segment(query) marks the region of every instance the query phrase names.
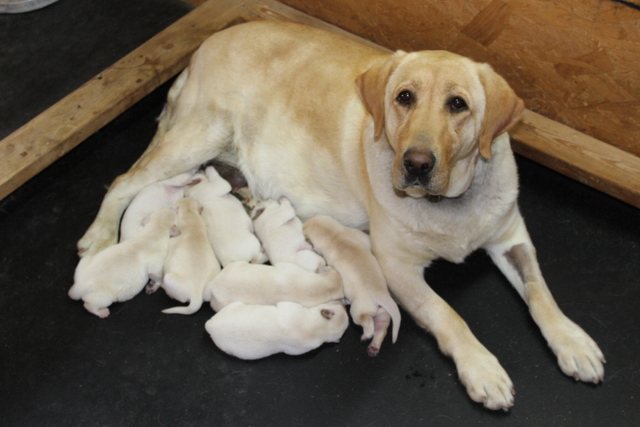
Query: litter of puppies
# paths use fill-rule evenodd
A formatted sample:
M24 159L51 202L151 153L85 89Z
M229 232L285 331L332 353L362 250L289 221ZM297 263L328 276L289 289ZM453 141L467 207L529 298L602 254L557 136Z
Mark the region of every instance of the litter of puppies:
M204 326L218 348L235 357L251 360L282 352L291 355L303 354L329 342L338 342L348 327L350 317L344 305L349 305L352 321L363 328L362 340L370 340L368 355L376 356L391 324L394 344L397 338L400 321L399 308L391 297L366 233L343 226L333 218L320 216L302 223L288 199L256 201L233 168L217 164L151 184L136 196L122 217L120 242L94 255L82 258L77 267L69 294L73 300L84 300L84 308L102 318L108 317L111 303L129 301L144 289L151 295L161 287L170 298L187 305L165 309L163 313L189 315L198 311L204 302L208 302L216 313Z

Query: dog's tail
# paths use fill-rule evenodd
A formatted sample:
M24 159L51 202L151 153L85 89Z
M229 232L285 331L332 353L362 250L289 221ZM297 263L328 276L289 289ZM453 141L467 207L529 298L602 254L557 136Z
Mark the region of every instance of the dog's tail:
M201 307L203 302L203 297L202 293L198 293L191 298L188 306L179 306L162 310L163 313L168 314L176 314L189 315L193 314L198 311Z

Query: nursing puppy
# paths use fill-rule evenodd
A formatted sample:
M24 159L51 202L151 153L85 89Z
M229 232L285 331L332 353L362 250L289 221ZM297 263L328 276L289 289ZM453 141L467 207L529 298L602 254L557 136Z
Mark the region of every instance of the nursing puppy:
M314 251L311 245L307 242L303 233L301 220L297 217L294 209L289 201L283 197L279 201L269 200L262 202L251 212L255 231L272 265L282 262L291 262L313 272L326 265L325 260Z
M187 69L175 80L156 134L147 151L127 173L117 178L105 196L97 218L77 244L81 254L95 253L116 242L117 222L130 200L147 184L189 170L215 157L241 169L254 195L263 200L288 197L302 221L323 213L348 226L370 231L373 254L377 257L392 294L419 325L434 335L441 351L452 358L470 398L492 409L509 409L514 403L514 387L507 373L493 354L476 338L464 320L424 281L424 268L440 257L458 264L478 248L486 251L524 300L562 370L569 377L598 384L603 379L605 358L593 339L561 311L546 284L517 202L518 188L517 169L507 132L519 119L525 106L504 79L488 66L446 51L387 52L333 33L294 23L265 21L237 25L214 34L195 52Z
M145 187L132 201L123 215L120 227L120 240L121 242L126 240L142 228L142 224L156 211L162 208L172 208L183 197L186 186L194 183L194 177L193 172L186 172L170 178L156 182Z
M238 301L248 304L272 305L282 301L294 301L306 307L312 307L330 301L344 298L344 293L340 276L336 270L330 267L325 267L317 273L308 271L294 264L285 262L279 263L274 266L269 265L251 264L244 262L235 262L226 266L210 283L205 290L205 300L210 302L214 311L218 311L228 304Z
M299 355L310 351L327 342L338 342L348 327L349 319L344 307L340 302L335 301L308 308L293 302L279 302L275 305L252 305L236 302L226 306L205 323L205 328L216 345L227 354L243 359L252 360L266 357L281 352L291 355Z
M241 202L230 193L232 188L230 184L220 176L212 166L208 166L205 170L207 181L202 181L189 191L188 195L198 201L203 208L202 215L207 228L208 238L217 259L223 267L234 261L245 261L257 263L266 262L266 256L258 239L253 232L253 225L251 219L245 210Z
M112 246L97 254L82 258L76 268L73 285L69 291L69 297L75 300L83 299L86 310L103 319L109 315L108 307L114 302L123 302L131 299L143 289L149 280L156 283L161 282L163 274L163 267L167 253L170 237L177 235L176 214L172 209L163 208L153 213L144 228L124 242Z
M168 253L164 267L164 275L161 286L170 297L183 303L189 302L188 306L175 307L163 310L163 313L172 314L192 314L199 310L203 301L203 292L205 287L213 277L220 272L221 267L208 240L206 226L200 214L201 208L193 198L184 198L178 202L176 207L178 228L181 234L170 241ZM154 293L159 287L160 283L147 286L147 293Z
M400 312L396 304L391 297L388 290L386 280L378 262L371 252L370 238L362 231L344 226L334 219L323 214L312 218L304 223L304 232L315 248L326 260L328 264L336 269L342 277L345 296L350 304L350 313L354 322L363 328L362 340L373 338L368 348L369 356L376 356L386 335L390 320L393 320L392 341L396 343L401 317Z

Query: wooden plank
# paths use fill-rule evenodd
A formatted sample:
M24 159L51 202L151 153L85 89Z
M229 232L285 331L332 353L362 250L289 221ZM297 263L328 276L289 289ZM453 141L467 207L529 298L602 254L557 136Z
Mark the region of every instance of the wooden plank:
M520 123L510 131L514 151L524 156L619 199L640 208L640 158L531 111L526 110Z
M5 197L25 182L180 71L186 66L191 54L209 35L233 22L248 8L254 4L256 0L215 0L201 5L110 67L10 135L0 142L0 200Z
M640 158L557 122L526 109L521 122L511 131L514 151L581 182L640 208ZM315 18L275 1L266 0L257 4L242 17L249 19L280 19L300 22L347 36L382 50L390 50ZM501 14L500 3L496 3L496 13ZM475 23L469 31L475 31Z

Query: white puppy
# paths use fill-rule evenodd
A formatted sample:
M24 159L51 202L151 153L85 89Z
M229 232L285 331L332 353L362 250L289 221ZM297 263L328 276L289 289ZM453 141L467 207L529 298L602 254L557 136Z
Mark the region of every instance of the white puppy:
M147 186L141 190L128 206L122 218L120 229L120 241L123 242L140 230L144 221L148 220L152 213L162 208L171 208L175 206L175 203L183 197L185 187L194 181L194 176L193 172L187 172L168 179L156 182Z
M90 312L102 318L108 317L109 313L108 307L114 302L123 302L131 299L140 292L148 281L157 282L162 280L164 262L167 254L170 237L179 234L176 225L176 214L172 209L163 208L152 215L142 230L124 242L110 247L99 253L82 258L75 271L74 284L69 291L70 298L77 300L84 299L84 307Z
M219 175L212 166L208 166L205 171L208 180L200 182L188 192L189 196L197 200L204 209L202 213L207 229L209 241L219 262L223 266L235 261L245 261L257 263L263 263L267 260L259 240L253 232L253 225L251 219L238 199L231 194L231 185Z
M209 284L205 290L204 299L211 302L212 308L216 311L233 302L239 301L249 304L275 304L281 301L294 301L306 307L312 307L330 301L344 298L344 293L340 276L336 270L330 267L324 267L317 273L306 270L295 264L283 262L275 265L250 264L246 262L234 262L225 267Z
M253 211L252 216L255 232L262 244L271 264L276 264L282 262L289 262L294 263L310 271L316 272L319 268L326 266L325 260L313 250L312 246L307 242L303 233L302 223L288 199L281 197L279 201L273 200L262 201Z
M291 302L280 302L275 305L249 305L239 302L235 302L228 305L215 315L204 326L216 345L226 353L241 359L251 360L265 357L282 352L291 355L299 355L312 350L327 342L338 342L348 326L348 316L342 303L333 301L310 308Z
M304 231L316 250L324 256L328 263L338 271L342 277L345 295L351 305L350 312L354 323L363 327L362 340L373 338L368 348L369 356L376 356L386 335L390 320L393 320L392 338L395 344L399 328L401 315L397 305L389 294L386 281L378 261L372 254L369 236L362 231L344 226L330 216L320 215L309 219L303 226Z
M175 307L163 310L164 313L173 314L192 314L199 310L202 304L204 288L215 275L219 273L221 268L219 263L208 240L206 226L200 214L201 208L194 198L184 198L177 203L178 228L181 234L170 241L169 249L164 268L164 277L161 286L170 297L183 303L189 302L188 306ZM147 287L147 293L154 293L161 284L157 283Z

